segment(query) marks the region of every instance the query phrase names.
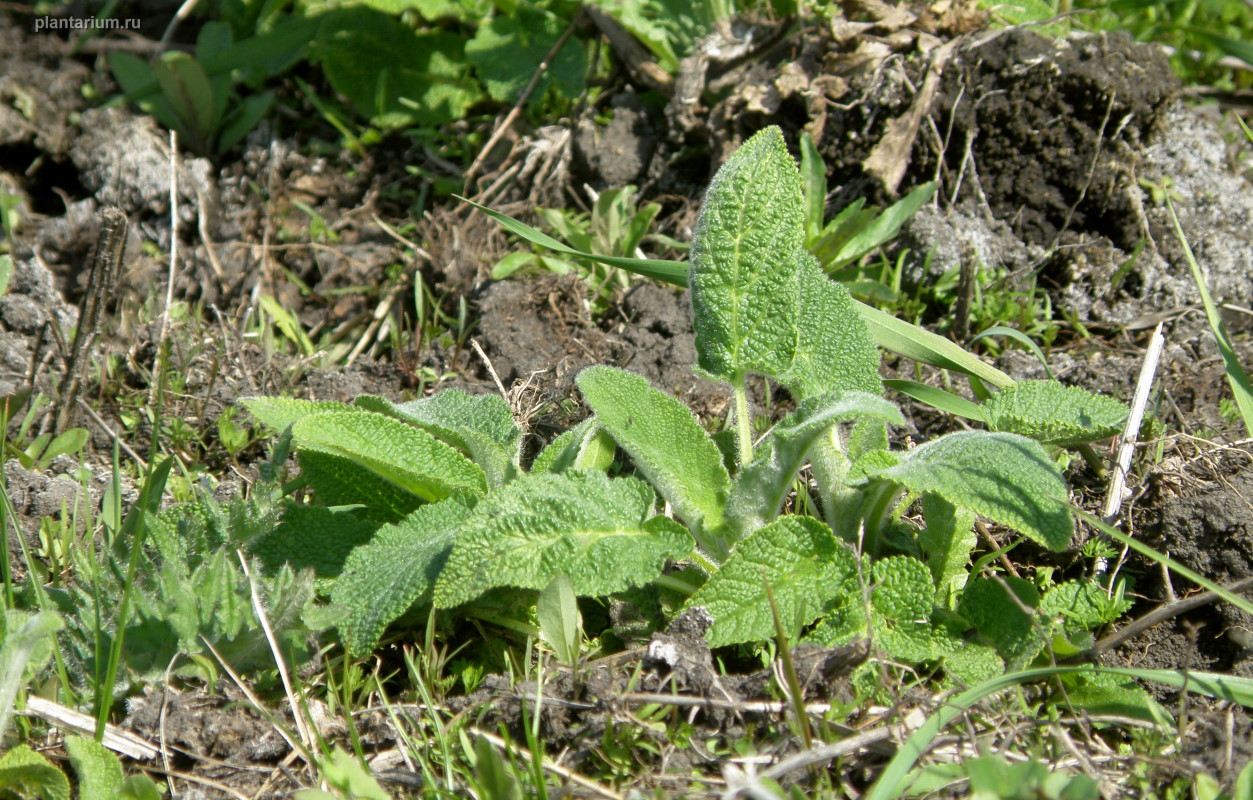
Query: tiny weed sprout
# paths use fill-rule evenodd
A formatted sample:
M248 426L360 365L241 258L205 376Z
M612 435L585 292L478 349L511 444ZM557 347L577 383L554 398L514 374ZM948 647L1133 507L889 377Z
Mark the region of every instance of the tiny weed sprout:
M1053 551L1067 548L1075 528L1056 451L1112 435L1127 413L1120 404L1051 382L1013 382L958 348L939 345L912 326L867 314L809 253L802 177L777 128L767 128L744 143L715 175L696 227L690 265L588 254L503 217L513 232L562 253L691 286L699 371L726 384L735 406L733 458L728 458L689 408L642 377L604 364L584 369L575 382L593 417L558 436L528 465L523 458L522 433L504 399L449 389L405 404L365 395L348 404L259 397L242 401L254 418L289 440L314 504L283 501L280 525L250 544L253 552L268 567L312 568L330 595L335 621L349 654L369 654L393 622L423 609L447 609L535 635L537 624L564 664L577 660L580 622L574 597L650 596L655 609L704 608L713 619L708 643L718 646L769 641L781 619L805 641L830 646L868 637L893 660L938 666L959 682L974 683L1029 666L1047 651L1075 653L1091 643L1091 632L1127 609L1121 589L1078 580L1039 586L971 563L976 515L1000 524ZM904 422L900 409L883 397L876 340L988 379L999 391L981 405L946 394L939 398L988 428L951 434L903 451L889 447L889 428ZM750 421L747 381L758 375L789 389L795 410L756 440ZM799 484L815 490L808 502L787 503ZM796 481L807 466L813 483Z

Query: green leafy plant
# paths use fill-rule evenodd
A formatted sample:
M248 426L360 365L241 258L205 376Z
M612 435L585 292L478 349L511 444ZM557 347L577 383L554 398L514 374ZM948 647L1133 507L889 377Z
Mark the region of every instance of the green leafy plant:
M135 103L167 127L177 131L188 146L202 154L220 153L233 147L274 107L273 93L250 93L238 98L233 87L238 80L260 81L289 67L306 48L316 23L295 16L254 37L236 43L230 24L212 21L203 26L198 34L195 56L179 51L168 51L151 64L125 52L111 52L109 59L112 72L125 94L124 99Z
M597 196L589 215L556 209L537 208L538 214L547 227L579 250L606 256L634 257L645 240L651 239L669 247L683 249L681 243L650 233L650 228L661 208L659 203L648 203L638 207L634 199L636 187L630 185L605 191ZM553 256L538 248L530 252L509 253L495 265L491 274L494 279L502 279L515 274L544 271L560 275L577 273L594 289L595 310L601 310L614 291L629 286L629 273L593 260Z
M805 248L800 177L777 129L766 129L745 143L714 177L696 230L690 274L700 370L727 384L735 402L733 465L685 405L634 374L602 365L583 370L576 383L595 417L555 439L527 469L521 458L521 432L503 400L448 390L403 405L364 395L350 405L267 398L245 400L250 413L276 431L289 430L305 484L318 502L304 511L327 519L354 505L372 525L363 544L349 548L336 526L306 524L284 557L299 566L320 553L319 574L335 578L330 596L345 614L339 628L351 653L372 649L387 625L415 606L451 610L531 631L532 621L499 613L520 589L533 596L564 576L577 596L603 596L667 584L712 614L711 645L764 640L777 634L772 604L783 621L813 630L809 638L828 643L871 633L888 652L911 661L945 662L957 676L984 677L1031 662L1048 643L1077 627L1100 625L1123 607L1081 621L1052 619L1055 597L1021 597L1022 619L1008 627L1003 618L1005 579L969 570L975 513L1005 525L1052 550L1067 546L1074 526L1061 473L1040 443L1011 430L965 431L902 452L888 448L887 425L902 423L900 412L882 397L875 343L847 290L828 279ZM1087 434L1081 411L1050 411L1024 383L984 417L1061 442ZM796 410L754 442L746 388L751 374L785 385L797 400ZM810 464L822 517L783 513L799 471ZM615 445L629 457L634 474L610 475ZM699 565L679 579L661 573L676 560ZM902 511L919 498L925 525L904 521ZM1072 599L1078 590L1064 583L1051 591ZM632 259L598 257L611 264L634 266ZM658 495L675 517L657 514ZM976 641L961 636L968 627L980 632Z
M829 222L825 222L827 183L826 166L811 136L802 132L799 143L801 159L800 166L804 196L804 226L806 247L828 274L838 275L839 271L855 263L896 237L905 221L933 196L938 186L934 181L921 184L900 200L883 210L865 207L864 198L859 198L836 214Z
M923 794L930 790L938 790L966 780L971 797L982 800L1096 800L1100 795L1097 783L1085 775L1072 774L1062 770L1052 771L1043 763L1037 761L1012 763L997 754L969 759L957 764L936 765L925 769L910 788L910 794Z
M65 738L64 745L77 780L76 796L86 800L109 798L132 798L144 800L161 796L152 780L143 774L126 779L117 757L102 745L91 739L76 735ZM0 757L0 790L5 796L29 800L68 800L71 796L70 782L66 774L43 755L25 744L19 744Z

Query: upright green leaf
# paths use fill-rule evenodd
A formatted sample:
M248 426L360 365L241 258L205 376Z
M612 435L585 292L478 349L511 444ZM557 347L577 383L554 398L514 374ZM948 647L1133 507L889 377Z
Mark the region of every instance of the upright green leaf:
M423 431L394 419L372 412L348 411L328 411L304 417L293 425L293 435L298 447L348 459L389 482L427 501L439 500L457 491L481 493L487 489L483 470L453 448Z
M29 616L23 612L15 610L0 611L3 616L3 628L0 632L0 738L5 735L17 695L52 656L55 645L55 632L63 627L62 617L51 611L42 611Z
M982 411L990 430L1021 434L1045 444L1068 447L1108 438L1121 430L1129 412L1126 406L1114 399L1094 394L1079 387L1067 387L1055 381L1030 380L1022 381L991 396L983 406Z
M898 464L882 470L878 475L899 482L912 492L937 494L959 507L969 509L1021 532L1033 540L1054 550L1063 550L1070 541L1074 528L1072 516L1064 503L1068 493L1063 476L1039 443L1015 434L966 431L944 436L906 452Z
M632 478L611 479L599 471L526 474L480 502L472 517L466 521L434 589L434 604L442 609L470 601L492 587L510 586L541 590L557 575L567 573L580 596L604 595L646 583L659 575L667 560L690 556L692 539L680 525L665 517L653 516L654 494L645 482Z
M1240 362L1218 306L1209 290L1205 276L1185 235L1168 193L1166 193L1167 205L1178 238L1198 289L1213 334L1224 364L1224 368L1239 412L1249 434L1253 436L1253 382ZM1249 56L1249 47L1246 43L1244 57Z
M473 503L455 497L421 507L400 521L380 528L370 542L355 549L348 557L332 591L332 602L348 610L348 616L338 627L346 648L352 655L365 655L373 649L387 626L415 604L430 599L430 592L441 572L463 523L469 517Z
M209 137L216 128L219 121L213 88L202 65L189 54L178 51L164 53L153 65L153 72L165 97L171 104L181 124L181 133L190 137L194 148L202 149L207 145Z
M867 325L858 313L855 303L846 287L831 280L821 271L814 257L802 252L799 256L799 278L801 290L799 341L794 364L778 378L799 399L831 391L849 390L881 394L882 388L878 371L880 356Z
M969 556L976 543L973 527L975 514L970 510L959 508L936 493L923 496L923 513L927 527L918 533L919 544L926 553L926 562L931 572L937 595L941 604L951 606L951 600L964 587L969 573L968 566Z
M858 418L871 417L899 424L904 422L899 410L886 400L867 393L854 391L829 393L806 400L796 410L777 425L755 451L754 458L737 476L730 492L726 512L728 523L739 539L774 520L791 489L796 474L804 465L810 447L835 424Z
M758 530L742 542L709 581L688 600L687 607L705 607L715 622L707 635L711 647L772 637L774 631L774 620L764 587L770 583L781 618L808 624L856 589L856 566L853 554L838 541L827 526L811 517L785 516Z
M690 278L699 366L714 377L736 384L750 371L776 377L792 366L798 334L800 255L804 246L802 180L777 127L772 126L757 133L736 150L715 176L708 189L693 237Z
M728 544L723 538L723 507L730 484L730 478L719 450L686 406L674 398L654 388L641 376L604 366L593 366L581 372L576 381L588 404L596 413L599 423L631 457L636 467L688 525L701 548L715 557L725 556Z
M116 756L106 748L92 739L79 736L68 736L65 741L65 747L78 778L79 792L79 800L113 800L117 791L121 789L124 782L123 772Z
M536 616L543 636L556 653L559 663L571 666L575 665L578 659L582 622L573 585L568 575L560 574L555 577L541 593L537 603Z
M611 466L616 448L615 440L591 418L562 433L540 452L531 466L532 472L561 472L571 469L591 469L606 471Z
M862 224L849 228L849 237L841 242L837 251L826 256L823 261L824 268L830 272L858 260L897 236L901 227L934 193L938 185L935 181L919 185L904 197L878 214L874 214ZM828 230L823 230L823 236L828 235Z
M354 405L408 422L455 446L467 455L485 471L490 488L498 488L515 475L520 452L521 434L508 405L500 396L493 394L474 396L457 389L446 389L428 397L397 405L384 398L368 395L359 396L354 401Z

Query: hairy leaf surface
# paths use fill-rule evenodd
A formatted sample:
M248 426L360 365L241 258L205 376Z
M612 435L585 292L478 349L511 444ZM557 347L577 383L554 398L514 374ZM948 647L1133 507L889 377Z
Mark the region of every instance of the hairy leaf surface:
M353 549L369 541L378 525L356 509L336 508L318 505L301 505L293 503L285 508L280 524L253 546L252 551L270 570L276 570L285 563L298 570L307 567L313 568L317 577L330 578L340 575L346 560Z
M388 625L419 601L430 598L431 589L444 566L462 524L470 515L473 503L458 497L451 497L439 502L423 506L396 523L381 527L370 542L354 550L348 557L332 592L332 602L349 610L348 616L339 626L345 646L351 654L360 655L371 651Z
M928 494L923 497L923 514L927 525L918 535L919 543L928 556L926 560L932 576L940 604L950 606L950 600L965 586L969 570L969 556L976 543L974 531L975 512L957 507L937 494Z
M688 600L688 607L704 606L715 621L707 636L711 647L772 637L775 632L773 617L764 586L769 583L781 617L788 622L810 623L855 588L856 565L852 553L837 539L826 525L810 517L786 516L760 529L739 544L731 556L700 590Z
M658 576L668 559L679 559L691 554L692 538L680 525L664 517L653 516L655 497L646 483L634 478L611 479L596 470L573 470L561 473L533 473L522 477L480 502L472 518L467 520L434 590L435 606L445 609L472 600L491 587L506 586L542 590L557 574L568 574L579 596L603 595L638 586Z
M489 487L498 488L515 476L520 453L521 433L508 406L502 398L493 394L474 396L458 389L446 389L428 397L401 404L395 404L381 397L364 395L354 399L354 405L408 422L457 447L485 471Z
M397 420L372 412L350 411L332 411L304 417L293 425L293 435L298 447L347 458L387 481L427 501L436 501L459 491L482 493L487 489L484 471L456 450L425 432Z
M719 170L710 185L693 235L690 280L699 367L717 378L734 383L751 371L774 377L790 367L796 350L799 307L799 263L804 243L801 179L777 126L761 130L738 148Z
M676 399L654 388L641 376L604 366L593 366L579 373L577 383L588 404L596 413L599 423L631 457L637 468L689 526L702 549L717 555L725 554L726 543L720 539L723 522L723 506L731 481L718 449L687 407Z
M0 757L0 785L6 797L15 797L24 800L70 800L71 790L68 779L62 771L25 743L20 743Z
M595 419L588 419L554 439L535 459L531 467L532 472L563 472L570 469L592 469L606 471L612 463L616 447L614 439L598 425Z
M390 482L379 480L374 472L347 457L332 455L312 450L303 450L297 453L297 459L301 467L301 477L308 482L318 502L327 506L363 505L368 517L380 523L397 521L423 502L421 498Z
M897 555L875 561L871 569L874 586L870 596L873 608L887 619L904 622L917 622L929 620L933 607L934 591L930 573L922 562L909 556Z
M736 532L736 538L742 538L775 519L791 488L796 474L804 466L810 447L835 424L857 418L874 418L900 424L904 421L898 408L882 398L862 392L832 392L808 399L776 426L756 450L752 461L738 475L731 489L727 505L728 524Z
M801 252L799 259L800 304L799 339L794 364L778 378L798 399L832 391L851 390L882 395L882 384L878 373L880 355L865 321L859 313L847 288L829 279L812 256Z
M983 406L983 413L991 430L1017 433L1047 444L1067 447L1108 438L1121 430L1129 412L1126 406L1111 398L1095 394L1079 387L1067 387L1055 381L1032 380L1021 381L989 398Z
M353 407L334 401L313 401L283 397L258 397L241 398L240 402L249 412L254 417L263 424L279 432L303 418L318 413L332 411L348 411Z
M76 735L66 737L64 745L78 779L80 800L113 800L117 791L122 787L125 778L117 756L111 751L94 740L81 736Z
M1073 519L1063 502L1067 495L1066 485L1059 471L1039 443L1015 434L965 431L944 436L906 452L898 464L883 470L879 475L897 481L913 492L938 494L957 506L971 510L1015 529L1053 550L1063 550L1073 534Z
M973 581L965 588L958 611L977 628L979 633L991 641L1005 661L1007 670L1014 671L1025 668L1043 648L1046 640L1033 615L1026 614L1023 608L1036 609L1040 603L1038 591L1027 581L1009 576L996 579L981 579ZM1018 603L1008 595L1007 588L1014 592Z

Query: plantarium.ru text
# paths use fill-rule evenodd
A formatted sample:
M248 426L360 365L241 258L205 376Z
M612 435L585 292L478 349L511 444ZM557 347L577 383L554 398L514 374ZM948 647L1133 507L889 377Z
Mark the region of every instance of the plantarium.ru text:
M846 288L830 280L806 249L801 178L778 129L768 127L736 150L711 183L694 237L689 275L700 371L727 384L734 401L734 430L727 454L684 404L632 373L602 365L583 370L576 383L594 416L552 440L529 465L523 462L523 436L504 399L449 390L404 404L366 395L349 404L257 397L244 401L250 412L293 446L314 505L288 503L282 526L253 545L262 561L313 567L327 583L345 646L354 654L367 654L405 611L434 606L532 631L536 594L561 578L582 598L651 591L663 607L703 607L713 619L708 636L712 646L767 640L777 633L772 606L793 634L826 646L869 636L883 653L906 663L938 665L957 680L970 683L1031 664L1047 648L1074 652L1090 640L1089 631L1126 611L1120 588L1075 581L1045 587L969 564L976 514L1012 529L1052 551L1066 548L1075 529L1055 448L1111 436L1126 412L1118 403L1037 381L1008 385L993 397L997 411L978 417L1001 429L954 433L903 451L889 447L889 427L904 422L898 408L882 396L876 341ZM746 381L754 374L786 386L796 401L794 411L754 442ZM1070 409L1039 400L1066 396ZM808 464L813 482L796 480ZM903 518L916 499L921 514Z

